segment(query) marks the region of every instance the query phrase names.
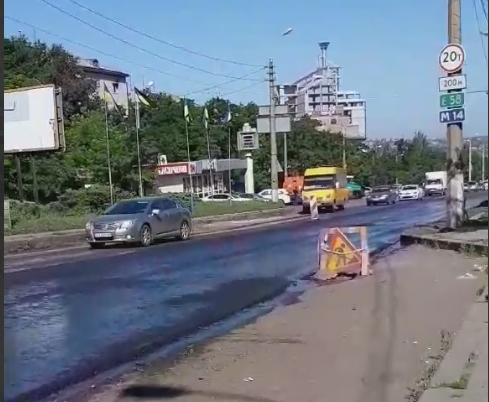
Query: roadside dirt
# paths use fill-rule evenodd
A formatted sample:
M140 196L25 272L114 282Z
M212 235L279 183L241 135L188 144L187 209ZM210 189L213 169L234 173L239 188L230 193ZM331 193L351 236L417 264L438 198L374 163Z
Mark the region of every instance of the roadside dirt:
M373 276L329 286L317 287L303 295L299 303L279 308L255 322L203 346L201 353L187 357L169 369L166 362L154 362L141 373L130 375L116 385L106 387L85 398L87 402L117 402L167 400L178 402L238 401L249 402L394 402L407 400L408 388L413 387L433 361L440 346L441 331L458 332L468 308L477 299L477 291L484 280L474 267L481 261L462 254L413 246L381 259L375 264Z

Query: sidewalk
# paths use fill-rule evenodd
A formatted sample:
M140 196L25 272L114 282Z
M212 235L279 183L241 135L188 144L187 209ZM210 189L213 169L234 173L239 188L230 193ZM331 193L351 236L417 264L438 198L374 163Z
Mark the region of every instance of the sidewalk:
M488 318L487 287L478 300L471 308L461 330L457 335L451 348L431 382L429 388L421 397L420 402L448 402L454 399L461 402L485 402L489 399L488 384Z
M488 213L487 200L478 206L467 210L469 221L461 228L451 232L444 230L445 222L438 222L431 224L415 227L405 232L401 236L401 244L405 245L418 244L423 244L438 248L485 253L487 256L488 242Z
M140 374L130 374L115 385L95 390L99 393L86 398L89 402L117 402L163 400L179 402L235 401L258 402L416 402L424 388L420 385L426 382L426 374L434 371L451 336L458 331L485 278L483 274L474 272L474 266L487 261L451 251L438 251L416 245L387 256L373 265L374 276L333 285L316 287L304 294L296 304L276 308L271 314L202 347L201 352L183 356L170 370L165 362L154 362ZM467 280L467 272L475 277Z

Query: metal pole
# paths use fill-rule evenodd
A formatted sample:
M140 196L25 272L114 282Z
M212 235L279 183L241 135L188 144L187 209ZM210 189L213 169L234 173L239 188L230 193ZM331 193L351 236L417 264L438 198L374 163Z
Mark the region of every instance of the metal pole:
M144 195L142 176L141 156L140 153L140 141L139 137L140 123L140 111L139 102L136 97L135 107L136 111L136 131L137 153L138 172L139 184L139 193L140 197L143 197Z
M468 177L468 181L472 181L472 146L470 138L469 141L469 151L468 149L469 156Z
M190 145L189 140L188 119L186 115L185 117L185 121L186 141L187 149L188 169L189 177L190 191L190 195L191 197L190 201L190 205L192 213L194 213L194 204L193 193L194 195L193 179L191 167Z
M342 137L342 146L343 164L343 169L347 170L346 152L346 134L344 133Z
M232 191L232 189L231 166L231 129L232 128L228 127L228 191L230 195ZM230 197L230 201L231 203L231 199Z
M481 173L481 180L484 181L485 179L485 145L483 145L482 148L482 156Z
M269 85L270 111L270 142L271 164L271 178L272 200L274 202L278 202L278 173L277 150L276 132L275 119L275 108L276 104L275 87L275 76L273 60L270 58L268 67Z
M457 228L463 223L464 213L464 198L463 183L464 181L462 167L463 137L463 127L462 123L456 123L447 125L447 176L448 180L447 203L447 226L453 229ZM461 0L448 0L448 43L461 44ZM461 74L462 70L449 74L449 76ZM460 90L456 90L451 92L460 92Z
M206 129L207 150L208 154L209 168L209 184L211 188L210 194L213 195L214 193L214 187L213 174L211 158L210 139L210 135L208 126L204 129Z
M284 177L288 177L288 156L287 137L287 133L282 134L284 135Z
M110 144L109 130L108 119L108 108L107 101L104 102L105 108L104 106L105 118L106 140L107 165L108 169L108 176L110 191L110 196L111 204L115 203L114 202L114 196L112 178L111 165Z

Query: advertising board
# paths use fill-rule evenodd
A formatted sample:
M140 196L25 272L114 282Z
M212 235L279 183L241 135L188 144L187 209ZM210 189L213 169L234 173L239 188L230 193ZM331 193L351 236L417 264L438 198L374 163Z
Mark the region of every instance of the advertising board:
M61 89L51 85L30 87L4 91L4 154L15 154L65 150L64 130L62 106L62 94Z

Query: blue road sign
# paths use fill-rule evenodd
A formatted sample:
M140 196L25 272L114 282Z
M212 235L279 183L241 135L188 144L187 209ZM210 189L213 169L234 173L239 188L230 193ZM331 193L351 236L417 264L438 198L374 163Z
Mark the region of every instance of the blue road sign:
M463 108L456 108L458 109L454 109L442 111L439 112L439 122L445 124L460 123L464 121L465 119L465 109Z

